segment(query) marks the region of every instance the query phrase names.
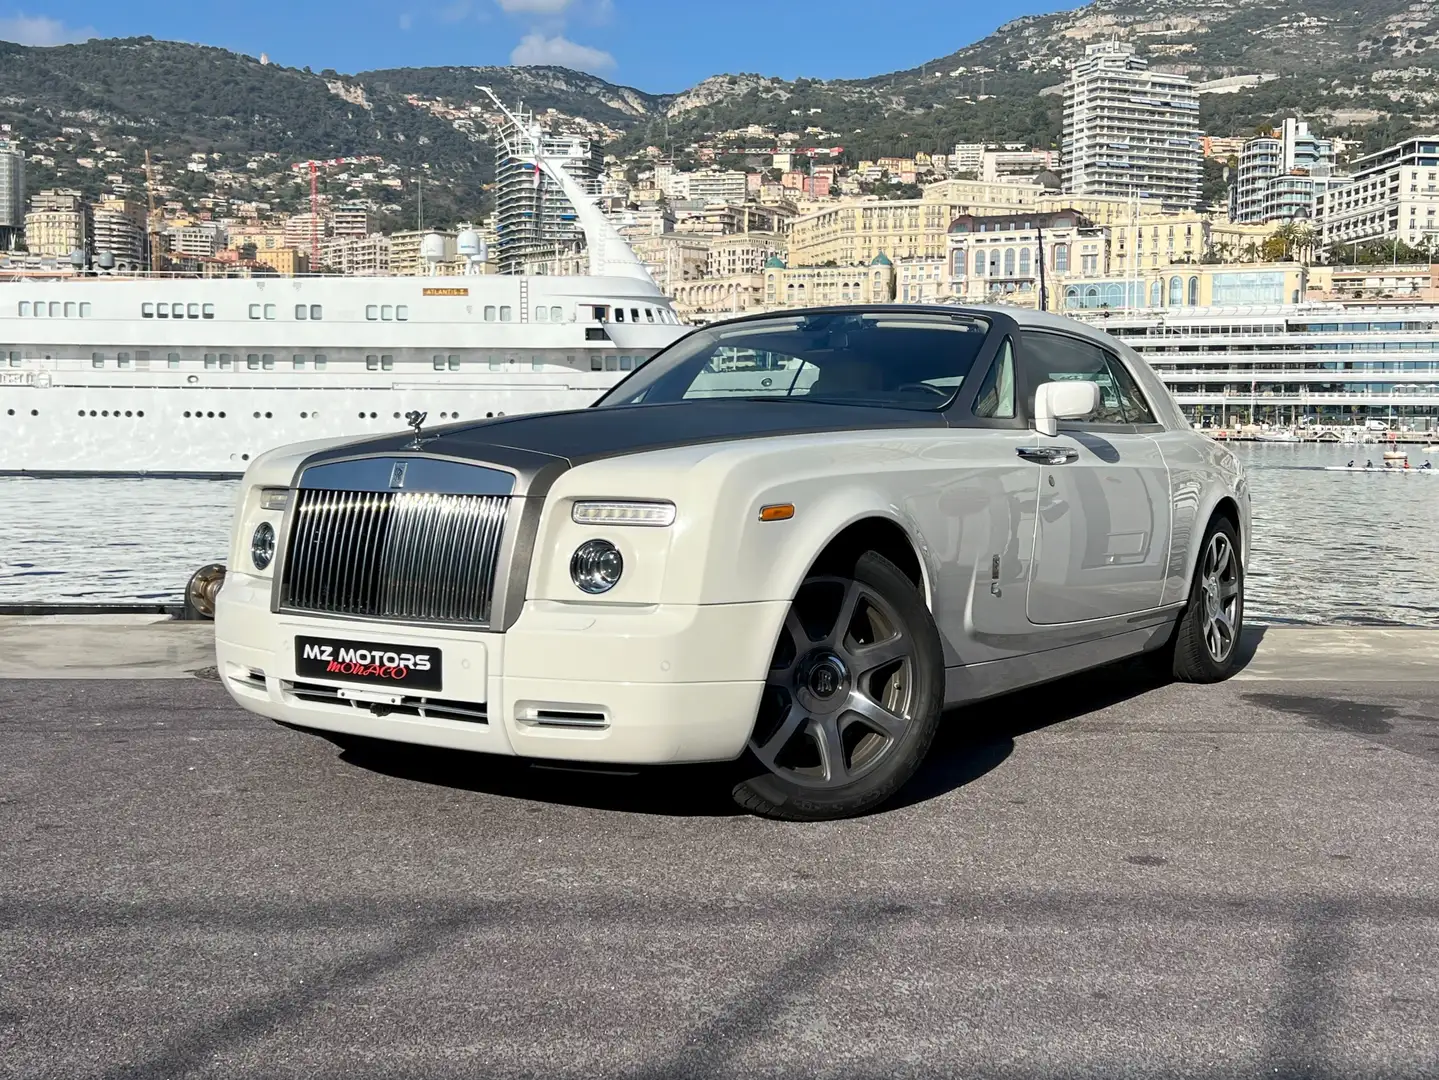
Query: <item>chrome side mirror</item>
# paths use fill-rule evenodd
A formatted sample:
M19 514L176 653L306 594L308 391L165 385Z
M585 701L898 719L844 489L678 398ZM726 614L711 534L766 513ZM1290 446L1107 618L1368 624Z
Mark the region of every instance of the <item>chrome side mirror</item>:
M1037 387L1033 423L1035 429L1039 434L1051 437L1058 436L1058 420L1081 420L1092 416L1098 409L1100 402L1099 388L1096 383L1083 380L1061 380L1042 383Z

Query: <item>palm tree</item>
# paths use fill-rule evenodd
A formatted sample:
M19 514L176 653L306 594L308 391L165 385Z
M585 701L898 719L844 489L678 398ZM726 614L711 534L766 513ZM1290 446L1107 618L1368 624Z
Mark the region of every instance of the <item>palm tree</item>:
M1311 261L1317 236L1317 232L1312 225L1306 222L1295 222L1292 235L1292 241L1300 262L1307 265Z
M1293 221L1286 221L1277 227L1271 238L1277 240L1282 244L1282 258L1286 260L1290 258L1295 244L1296 226Z
M1257 242L1250 240L1244 244L1241 253L1243 262L1257 262L1260 256L1261 248Z

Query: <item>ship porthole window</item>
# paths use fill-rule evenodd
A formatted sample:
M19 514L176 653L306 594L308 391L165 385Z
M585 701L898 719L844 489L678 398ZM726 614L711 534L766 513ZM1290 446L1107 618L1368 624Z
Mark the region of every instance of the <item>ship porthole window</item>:
M264 415L267 419L272 418L272 412L266 411Z
M125 415L128 419L128 417L132 417L132 411L128 410L126 410Z
M251 456L246 453L241 455L242 461L248 461Z
M31 411L31 415L34 416L38 416L38 410L32 409Z
M300 418L304 419L308 419L308 412L300 412Z
M79 410L78 414L80 417L84 417L86 415L85 410L81 409L83 410ZM13 409L10 414L13 415Z
M109 410L102 410L101 415L103 417L109 417Z
M392 414L394 419L398 419L401 417L400 416L399 412L396 412Z
M256 410L253 414L253 418L260 418L261 414L257 411Z
M493 418L494 415L493 412L487 412L486 417L489 418Z
M14 411L13 409L9 409L8 411L7 409L7 415L11 415L12 416L14 415Z
M145 414L143 410L139 410L136 414L138 418L139 417L143 418Z
M370 418L373 419L377 419L377 413L373 412L370 413Z
M93 418L97 415L95 410L90 410L89 415L89 416Z
M185 411L182 415L186 418L190 418L191 414L189 411Z
M206 414L207 418L214 418L215 415L214 412L207 412Z

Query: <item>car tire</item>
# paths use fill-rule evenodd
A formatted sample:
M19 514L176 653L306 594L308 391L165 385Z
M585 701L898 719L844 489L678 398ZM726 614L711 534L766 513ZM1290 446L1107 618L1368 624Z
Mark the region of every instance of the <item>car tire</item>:
M808 821L830 820L863 814L894 796L919 768L933 741L943 707L945 665L938 631L919 590L894 564L875 552L865 552L847 569L813 573L802 585L790 607L775 650L754 729L742 765L744 775L732 791L737 804L754 813L773 818Z
M1244 599L1244 574L1238 536L1229 519L1217 517L1210 522L1199 551L1187 603L1166 652L1171 675L1179 681L1206 683L1226 680L1239 669Z

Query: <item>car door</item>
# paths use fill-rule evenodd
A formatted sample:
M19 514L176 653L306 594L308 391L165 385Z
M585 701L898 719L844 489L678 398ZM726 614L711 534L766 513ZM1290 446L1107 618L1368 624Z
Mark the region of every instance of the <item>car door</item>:
M1027 597L1027 616L1032 624L1048 626L1121 616L1161 606L1170 554L1171 508L1168 471L1154 434L1163 430L1121 358L1081 334L1025 329L1019 364L1021 383L1032 404L1036 388L1045 381L1083 379L1099 385L1100 410L1084 421L1061 421L1058 437L1035 436L1019 454L1040 473L1035 543Z

